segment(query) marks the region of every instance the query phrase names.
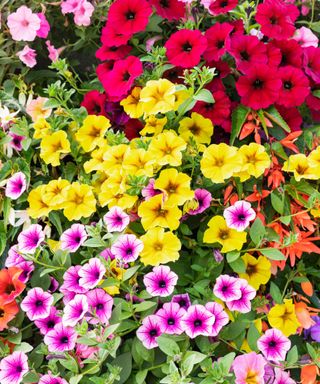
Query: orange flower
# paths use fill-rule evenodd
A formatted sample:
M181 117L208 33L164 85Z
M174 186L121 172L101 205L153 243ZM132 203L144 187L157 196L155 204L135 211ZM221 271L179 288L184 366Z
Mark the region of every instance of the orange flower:
M303 132L301 131L296 131L289 134L283 139L280 142L283 146L292 150L293 152L298 153L299 153L299 149L297 147L294 143Z
M309 329L312 325L316 324L315 323L314 319L313 321L310 314L308 310L307 304L303 302L297 302L299 303L295 303L295 310L298 320L304 329Z
M13 267L8 268L0 270L0 299L3 304L11 303L25 288L25 284L20 281L19 277L23 271L19 268Z
M315 384L320 383L316 381L317 375L318 373L319 375L319 368L315 365L306 365L301 368L301 384Z
M245 200L251 202L258 202L258 203L257 211L261 211L260 210L261 201L268 196L271 192L271 191L266 190L258 191L257 186L258 185L254 185L253 189L253 193L246 197Z
M2 331L7 328L8 328L7 324L12 320L19 311L19 307L15 301L9 302L11 303L4 304L3 301L0 301L0 331Z

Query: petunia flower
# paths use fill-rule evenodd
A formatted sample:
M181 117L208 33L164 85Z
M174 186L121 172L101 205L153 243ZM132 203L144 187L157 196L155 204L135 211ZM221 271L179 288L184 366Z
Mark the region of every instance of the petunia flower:
M23 352L19 351L15 351L11 354L1 359L0 366L0 380L1 384L19 384L23 381L23 376L29 371L27 355Z
M90 312L91 312L92 316L89 323L96 323L97 321L107 325L112 313L113 298L102 289L97 288L90 291L86 294Z
M50 313L50 309L54 299L50 293L44 292L42 288L36 287L29 290L26 296L21 303L21 308L26 314L29 319L33 321L34 320L43 319L47 317Z
M62 322L64 326L68 326L73 327L80 322L88 310L89 308L87 297L83 294L77 294L73 299L68 302L64 308L62 319Z
M33 254L43 241L45 237L45 235L41 226L42 225L36 224L32 224L29 228L21 232L18 237L18 248L20 252Z
M177 282L178 278L177 274L171 271L168 266L158 266L153 268L153 271L148 273L144 276L143 281L147 291L150 295L155 296L165 297L171 295Z
M84 243L87 238L87 234L85 228L85 226L81 224L73 224L69 229L63 232L60 238L61 245L61 249L63 250L67 250L70 252L76 252L80 246Z
M187 310L184 316L181 321L182 323L182 327L185 332L190 338L194 338L200 335L209 336L211 328L215 321L215 316L202 305L197 304L195 305L191 305Z
M165 303L162 308L157 311L156 314L159 318L160 328L162 333L180 335L183 331L182 325L181 321L187 310L178 305L180 304L173 302L169 303Z
M17 52L16 55L19 57L20 61L24 63L27 67L32 68L37 64L36 55L37 57L36 51L28 46L26 44L22 50Z
M216 280L213 290L214 295L223 301L226 302L240 299L241 295L240 287L241 285L239 279L233 277L228 275L220 275Z
M251 208L251 204L245 201L240 200L236 202L230 207L225 209L223 215L226 220L227 226L240 232L245 230L249 226L250 222L254 220L256 216L255 211Z
M111 247L111 251L115 258L122 261L122 262L127 263L135 261L138 257L143 249L143 242L134 235L132 234L125 234L118 237L116 241Z
M104 215L103 220L107 227L108 232L121 232L128 226L130 222L130 218L120 207L114 206Z
M56 376L54 376L50 373L47 373L49 374L42 375L38 383L39 384L68 384L68 382L64 379L60 377Z
M237 311L241 313L247 313L251 311L251 301L256 295L256 290L248 284L248 282L244 279L239 278L238 280L240 284L240 289L241 295L238 299L232 300L226 302L228 309L232 311Z
M263 356L259 355L254 352L249 353L241 355L236 357L232 365L232 368L235 374L236 378L235 384L245 384L249 383L262 384L264 383L264 376L266 363L267 363Z
M39 329L41 334L44 335L48 333L51 330L58 324L62 322L62 318L57 314L59 313L57 309L53 306L51 306L50 311L47 317L41 319L35 320L35 324Z
M156 347L158 346L157 339L161 334L160 323L158 316L154 315L149 315L143 319L142 324L138 329L137 332L137 336L138 338L147 349L151 349Z
M214 315L215 319L215 320L210 330L210 336L217 336L221 330L229 321L229 317L225 311L224 310L222 305L218 303L214 302L210 302L206 303L205 308Z
M27 183L25 174L21 172L17 172L7 180L6 188L5 191L5 195L13 200L15 200L19 198L27 188Z
M49 331L44 337L44 343L47 345L50 352L63 352L71 350L75 347L77 337L77 333L75 332L74 328L64 326L61 322L55 326L53 330Z
M41 21L38 15L33 13L31 9L24 5L18 8L14 13L9 14L7 21L8 27L13 40L18 41L32 41L36 38L38 29L40 29Z
M286 354L289 350L291 346L291 342L288 338L284 336L280 330L275 328L271 329L268 329L263 336L262 336L257 340L257 344L258 348L263 354L267 360L277 363L285 360Z
M91 258L88 263L85 264L80 268L78 273L80 278L79 281L79 285L84 288L87 289L91 289L97 286L106 272L106 268L98 258Z

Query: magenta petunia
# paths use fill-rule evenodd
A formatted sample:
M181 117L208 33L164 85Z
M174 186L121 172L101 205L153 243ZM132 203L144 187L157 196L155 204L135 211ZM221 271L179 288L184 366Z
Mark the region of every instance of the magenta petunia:
M166 52L168 59L169 63L178 66L185 68L190 68L196 66L201 61L201 56L204 52L207 46L207 40L205 36L198 30L182 29L172 34L165 44Z
M84 293L88 291L89 290L80 285L79 284L80 277L79 274L81 267L80 265L75 265L77 266L72 266L68 268L68 270L64 273L63 278L63 284L60 288L60 292L67 290L67 291L71 291L77 293Z
M108 46L110 45L103 44L96 52L96 58L97 58L102 61L109 60L116 60L123 59L129 54L132 49L132 47L128 45L112 46Z
M22 144L23 140L27 137L19 135L18 135L12 132L8 132L9 136L12 138L10 142L9 143L10 146L17 151L21 151L23 148Z
M316 48L312 46L308 47L303 49L303 64L305 72L311 79L317 83L320 83L320 48Z
M40 22L40 27L37 31L37 36L41 38L47 38L48 35L50 30L50 25L44 13L37 13L38 18L39 16Z
M16 267L21 268L22 272L19 277L19 280L25 283L29 280L31 274L34 270L35 269L34 265L32 261L25 260L20 254L18 249L18 245L14 245L9 249L7 258L6 259L5 263L5 267L9 268L10 267Z
M50 311L48 316L42 319L39 319L35 321L35 325L39 328L41 334L45 335L46 334L51 330L59 323L61 323L62 319L58 314L59 314L58 310L53 306L51 306Z
M205 306L205 307L208 311L214 315L215 319L210 331L210 336L217 336L221 330L229 321L229 317L225 311L224 310L222 305L218 303L214 302L208 302Z
M89 308L87 297L83 294L77 294L72 300L68 302L64 308L62 319L62 322L64 326L68 326L73 327L82 320L84 316L87 312Z
M7 180L6 188L5 191L5 195L13 200L15 200L19 198L23 193L26 189L27 185L26 177L24 173L20 172L17 172Z
M45 235L43 231L41 226L38 224L32 224L29 228L21 232L18 237L18 248L20 252L25 253L29 253L33 254L39 246L43 241L45 237Z
M111 251L113 255L114 253L115 258L126 263L135 261L138 257L143 249L144 246L142 241L138 239L135 235L131 234L125 234L118 237L115 243L111 247Z
M93 115L91 114L98 115L105 115L104 106L107 98L105 93L100 93L100 92L96 90L92 90L85 94L82 103L81 101L81 106L85 107L88 113L88 114Z
M150 178L148 183L146 187L143 188L141 192L143 197L146 199L144 200L149 200L150 198L159 194L162 193L160 190L154 188L155 180L154 178Z
M103 220L107 227L108 232L121 232L128 226L130 222L130 218L120 207L116 206L113 206L109 211L109 212L104 215Z
M202 305L198 304L194 305L191 305L187 310L182 320L182 327L185 332L190 338L194 338L200 335L206 336L210 335L211 328L215 321L215 316L210 312Z
M63 352L71 350L75 347L77 337L77 333L75 332L74 328L64 326L61 322L54 327L54 329L49 331L44 337L44 343L47 345L50 352Z
M289 350L291 346L291 341L285 336L283 334L280 330L274 328L272 329L268 329L263 336L260 337L257 342L258 349L262 352L266 359L273 362L278 363L285 360L286 354Z
M241 200L236 202L231 206L225 209L223 213L224 218L226 219L226 223L228 227L236 230L240 232L245 230L249 226L250 222L254 220L256 216L255 211L251 207L251 203Z
M50 309L54 299L52 295L48 292L44 292L42 288L38 287L29 290L27 295L21 303L21 308L26 314L31 321L45 318L50 314Z
M186 310L191 306L191 301L188 293L183 293L185 294L180 294L172 296L171 302L178 303L180 307Z
M76 252L80 246L84 243L88 236L85 229L85 226L81 224L73 224L70 228L63 232L60 238L61 245L61 249L63 250L67 250L70 252Z
M164 18L170 21L182 19L185 15L186 13L186 9L185 5L182 1L178 0L149 0L151 4L155 7L156 13L163 18Z
M238 0L211 0L210 2L209 9L209 13L215 16L217 15L224 14L234 9L238 4Z
M290 373L283 370L277 367L275 369L275 378L273 384L296 384L296 381L291 378L290 377Z
M181 321L187 311L178 304L174 302L165 303L161 309L156 312L156 314L159 318L160 328L162 333L179 335L184 332Z
M0 365L0 380L1 384L19 384L23 381L23 376L29 371L27 355L23 352L19 351L14 351L12 354L5 357L1 360Z
M308 79L302 70L292 66L286 66L279 68L279 75L282 82L282 87L279 92L279 97L277 103L286 107L295 107L301 105L306 99L306 98L310 93L309 81Z
M212 26L205 32L205 36L207 39L207 48L205 52L204 51L204 56L205 60L209 61L218 60L223 56L226 51L226 47L229 42L231 31L233 30L233 26L229 23L221 23L217 22Z
M169 267L161 265L153 268L152 272L146 274L143 279L144 284L148 293L153 296L158 296L165 297L171 295L178 280L177 274L171 271Z
M79 285L84 288L87 289L91 289L97 286L106 272L106 268L98 258L91 258L88 263L87 263L80 268L78 272L80 278L79 281Z
M54 376L50 373L42 376L41 377L38 383L39 384L68 384L68 382L64 379L60 377L56 376Z
M100 322L107 325L112 313L113 298L102 289L101 288L97 288L90 291L86 294L89 306L89 309L91 313L92 317L89 322L93 323Z
M233 311L237 311L241 313L247 313L251 311L251 301L256 295L256 290L248 284L248 282L244 279L239 278L238 281L240 283L240 287L239 287L241 295L238 299L232 300L227 301L226 304L229 310Z
M210 192L205 189L196 189L194 192L194 198L198 204L198 207L195 209L187 211L189 215L195 215L199 214L203 212L208 208L209 208L212 200L212 196Z
M239 299L241 297L241 293L240 288L241 284L238 278L235 278L231 276L227 275L220 275L216 280L216 282L214 286L213 292L215 296L225 302L226 302Z
M151 349L156 347L158 346L157 339L161 334L160 323L158 316L154 315L149 315L143 319L142 324L138 329L137 332L137 336L138 338L147 349Z

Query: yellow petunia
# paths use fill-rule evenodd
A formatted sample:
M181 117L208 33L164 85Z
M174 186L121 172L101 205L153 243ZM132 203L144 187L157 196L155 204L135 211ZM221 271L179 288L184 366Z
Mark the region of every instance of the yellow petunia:
M28 215L32 218L39 218L43 216L48 216L49 212L53 209L43 200L45 193L47 185L40 185L31 191L28 196L27 200L29 204L29 208L27 210Z
M320 146L318 146L317 149L316 149L311 152L310 153L308 157L308 161L310 165L312 168L315 167L319 168L320 166Z
M158 164L162 166L168 164L172 166L177 166L181 165L182 159L182 151L186 149L186 142L182 138L178 137L176 133L172 130L168 130L158 135L152 139L149 148L150 153L154 158Z
M191 178L187 175L179 172L175 169L171 168L172 169L166 169L161 172L157 180L155 181L154 188L165 192L168 204L177 205L182 205L188 200L194 198L194 191L191 190L190 187Z
M257 290L262 284L266 284L269 280L271 276L271 263L266 257L261 255L257 258L246 252L241 258L244 262L246 269L246 273L240 273L239 276L244 279L248 281L248 282L253 288Z
M104 154L111 148L106 144L104 144L104 145L98 148L91 152L90 157L91 155L91 159L85 162L84 165L84 169L86 173L90 173L94 171L102 171L104 167L104 160L103 158Z
M302 179L307 179L316 180L320 178L320 166L316 167L312 166L314 164L312 160L308 159L304 154L297 154L295 155L291 155L288 160L284 162L282 169L287 172L293 172L295 180L299 181Z
M179 126L179 134L184 140L188 142L192 137L197 144L210 144L212 134L214 130L213 125L210 119L205 118L201 115L197 113L193 112L190 117L186 117L180 121Z
M169 202L163 202L163 194L159 194L141 203L138 209L138 214L141 218L141 222L145 230L156 227L157 226L174 230L178 228L180 223L180 219L182 215L182 213L177 206L173 205L167 203Z
M33 138L37 139L41 139L50 134L51 130L51 126L43 117L39 117L33 125L34 130Z
M175 109L176 96L175 98L175 85L166 79L160 79L158 80L151 80L147 82L145 87L141 91L140 96L140 100L142 107L143 112L148 115L154 115L158 113L165 113Z
M118 145L112 146L108 148L108 150L104 153L103 158L104 162L103 163L103 171L107 173L108 175L112 175L115 172L119 172L122 167L123 162L125 154L129 149L128 145L124 144L120 144Z
M103 116L90 115L85 118L82 125L76 134L76 139L81 145L85 152L90 152L98 146L102 146L104 143L104 136L110 126L110 120Z
M66 131L59 130L50 135L44 137L41 142L40 147L40 156L46 164L51 164L52 166L56 166L60 165L60 155L70 153L70 143L67 137Z
M167 117L159 118L153 115L149 115L145 120L145 125L143 129L140 132L141 135L144 136L148 134L156 135L160 134L163 130L163 129L167 122Z
M140 148L138 149L129 149L124 155L122 167L124 171L128 174L138 176L146 176L150 177L153 176L154 170L153 164L154 166L155 161L150 152Z
M251 143L248 145L244 145L239 148L238 153L241 159L242 163L242 167L239 173L234 175L240 177L241 182L246 180L253 176L257 178L263 174L266 169L270 167L270 160L269 156L265 150L263 146L256 143Z
M204 151L202 159L200 163L202 172L204 176L212 180L213 183L223 183L226 179L230 178L233 174L241 169L241 159L238 155L236 147L230 146L224 143L217 144L213 144L206 148Z
M74 220L78 220L83 217L88 217L92 215L96 210L96 201L91 186L85 184L81 184L78 182L74 182L68 187L64 189L65 200L63 213L69 221Z
M43 198L43 201L49 206L53 209L60 209L65 200L64 189L70 185L69 181L64 179L58 178L60 179L50 181L47 185L45 191Z
M179 238L171 232L167 232L162 228L157 227L151 229L144 235L139 238L144 243L144 247L140 255L141 262L145 265L155 266L160 264L164 264L175 261L179 259L179 252L181 248L181 244Z
M222 216L214 216L208 223L208 229L204 233L203 242L212 244L213 243L218 243L222 245L221 252L226 253L235 250L242 250L243 245L246 241L247 233L245 232L239 232L235 230L228 227L225 220Z
M295 312L295 307L293 303L292 299L285 299L283 304L276 304L269 312L267 317L270 325L275 328L279 329L285 336L289 336L295 334L300 325Z
M132 118L140 118L143 114L142 104L140 100L141 87L134 87L130 94L124 99L120 102L120 104L123 108L126 113L127 114Z

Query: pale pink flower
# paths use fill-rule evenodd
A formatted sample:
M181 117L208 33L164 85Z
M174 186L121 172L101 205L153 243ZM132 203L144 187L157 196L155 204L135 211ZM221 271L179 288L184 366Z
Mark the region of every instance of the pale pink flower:
M51 115L52 109L48 108L45 108L45 104L48 99L43 97L37 97L36 99L32 100L28 103L26 108L26 112L30 115L33 122L37 121L40 117L45 119L49 117Z
M259 355L254 352L249 353L241 355L236 357L233 363L232 367L234 371L236 378L235 384L245 384L249 383L264 384L264 377L266 361L263 356ZM256 381L248 381L252 378Z
M318 46L319 40L315 34L308 28L303 26L302 28L296 29L293 39L297 41L300 45L303 48L312 46L317 48Z
M83 0L66 0L61 3L61 10L63 14L72 13L76 12L80 5Z
M37 63L36 56L36 51L28 46L29 45L25 45L25 47L20 51L16 54L23 63L30 68L34 67Z
M77 9L74 14L74 21L76 25L81 26L89 26L91 22L91 17L93 13L94 9L94 6L89 2L85 0L84 0Z
M58 59L61 52L63 48L58 48L57 50L51 43L49 39L48 41L47 39L46 44L49 54L48 56L51 61L54 62Z
M37 13L38 18L39 16L40 22L40 27L38 31L37 32L37 36L41 38L47 38L48 35L50 30L50 25L45 16L44 13Z
M26 6L22 5L24 6L19 7L16 11L8 16L7 23L13 40L20 41L32 41L37 37L37 32L40 28L41 21L37 14L32 13L32 10Z

